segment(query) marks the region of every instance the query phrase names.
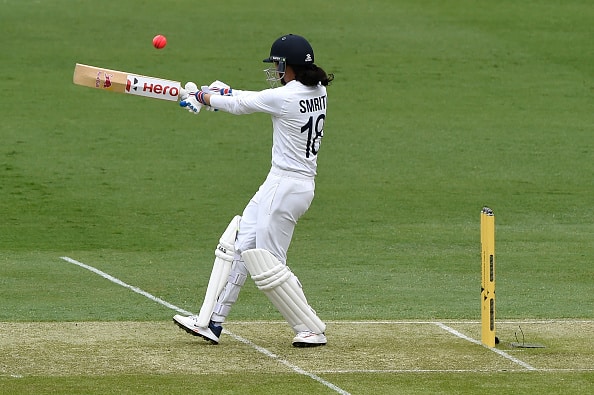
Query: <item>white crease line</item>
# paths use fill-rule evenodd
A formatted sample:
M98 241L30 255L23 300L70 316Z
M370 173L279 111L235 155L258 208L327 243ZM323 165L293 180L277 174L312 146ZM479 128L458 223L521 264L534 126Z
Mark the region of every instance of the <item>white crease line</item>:
M480 324L481 320L442 320L438 321L416 320L384 320L380 321L366 320L357 321L335 320L327 320L326 324L361 325L414 325L416 324L425 325L429 324L434 325L439 322L449 325L456 324ZM556 323L575 324L594 324L594 320L576 319L559 319L533 320L529 319L527 320L518 320L514 321L510 320L497 320L497 324L543 324L543 325ZM234 324L255 324L286 323L285 321L277 320L272 320L270 321L233 321Z
M350 395L350 393L312 373L308 372L280 357L268 350L255 344L249 340L225 330L224 332L240 342L250 346L259 352L275 360L289 368L295 372L306 376L320 383L342 395ZM192 315L192 313L169 303L137 287L128 284L98 269L68 257L61 257L61 259L68 262L79 266L97 274L106 279L119 285L129 289L154 301L171 309L186 315Z
M306 371L302 369L297 366L292 364L286 360L281 358L275 354L270 351L255 344L249 340L234 334L226 332L231 336L237 340L245 344L250 346L258 351L271 358L276 360L286 366L298 373L309 377L316 381L317 381L331 389L332 389L341 394L346 395L351 395L345 391L333 384L327 381L312 373Z
M522 320L497 320L497 324L542 324L565 323L578 324L582 323L587 324L593 324L594 320L582 319L530 319ZM407 325L411 324L436 324L437 321L417 320L394 320L372 321L366 321L327 321L327 323L349 324L362 325L369 324L386 325L403 324ZM474 320L443 320L439 322L447 324L480 324L482 321Z
M379 373L377 374L390 373L486 373L503 372L507 373L514 372L519 373L526 372L526 369L338 369L336 370L330 369L328 370L320 370L316 373L327 374L360 374L358 373L370 374ZM589 372L594 371L594 368L566 368L568 369L560 368L547 368L543 369L538 369L537 372L564 373Z
M137 287L128 284L100 270L68 257L61 257L61 259L79 266L97 274L106 279L119 285L129 289L152 300L169 308L179 312L185 315L191 315L191 313L167 302L149 293L144 291Z
M498 370L488 369L384 369L386 370L378 369L355 369L351 370L323 370L318 373L333 374L350 374L363 373L367 374L380 373L378 374L387 373L491 373L499 371L504 372L525 372L525 369L502 369Z
M527 369L527 370L536 371L537 369L526 363L496 348L486 346L481 342L477 340L467 336L456 330L440 322L434 322L434 324L445 330L450 333L460 338L468 341L482 346L494 352L515 363Z

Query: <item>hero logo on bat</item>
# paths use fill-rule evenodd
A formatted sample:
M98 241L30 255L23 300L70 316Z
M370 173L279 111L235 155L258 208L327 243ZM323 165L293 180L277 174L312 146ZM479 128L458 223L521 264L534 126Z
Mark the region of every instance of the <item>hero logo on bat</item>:
M126 83L125 92L131 94L141 96L163 99L175 101L177 100L179 93L180 87L179 83L172 81L149 77L133 75L128 75Z

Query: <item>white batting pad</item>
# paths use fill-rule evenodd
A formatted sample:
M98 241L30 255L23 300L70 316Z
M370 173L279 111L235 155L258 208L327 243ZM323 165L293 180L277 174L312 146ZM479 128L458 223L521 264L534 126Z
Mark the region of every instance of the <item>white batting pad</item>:
M221 237L215 253L215 259L204 299L197 321L197 325L204 328L208 327L209 322L217 300L227 282L228 277L230 272L235 252L234 247L235 241L239 227L241 216L235 216L230 223Z
M314 310L309 306L297 277L270 252L263 249L251 249L242 253L242 257L249 272L257 287L263 291L293 329L297 333L305 331L311 331L319 334L324 333L326 326L319 318Z

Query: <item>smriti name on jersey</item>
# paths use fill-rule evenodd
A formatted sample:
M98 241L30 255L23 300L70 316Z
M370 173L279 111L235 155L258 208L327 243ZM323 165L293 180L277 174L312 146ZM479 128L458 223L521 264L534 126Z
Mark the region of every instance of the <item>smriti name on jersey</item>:
M314 98L301 100L300 99L299 104L301 113L321 111L326 109L326 95L325 95Z

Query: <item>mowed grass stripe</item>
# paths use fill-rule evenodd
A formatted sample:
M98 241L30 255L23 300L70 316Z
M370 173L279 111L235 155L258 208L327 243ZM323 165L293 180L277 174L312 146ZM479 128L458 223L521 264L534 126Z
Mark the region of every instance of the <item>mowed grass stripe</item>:
M280 354L263 347L258 346L257 343L266 344L269 325L264 324L259 326L266 326L266 331L257 330L257 332L246 338L229 331L229 326L227 325L225 331L228 335L249 346L268 357L274 359L298 373L303 374L332 388L333 384L325 382L324 380L306 371L301 369L299 364L295 365L282 357L283 345L279 350ZM180 312L188 313L188 312L137 287L128 284L100 270L71 258L66 257L62 257L62 259L97 274L114 283L127 288L171 309ZM471 333L470 337L454 328L450 322L448 326L440 322L433 322L429 321L428 323L473 344L480 344L479 340L480 336L480 325L475 325L463 331L466 333ZM529 370L537 370L532 365L510 355L500 349L487 347L487 349L501 356L514 364L519 365ZM592 324L588 325L588 323L580 324L572 322L569 331L563 330L559 328L550 332L554 335L562 333L574 333L577 328L580 333L587 333L589 327L591 332ZM379 343L377 352L380 360L385 357L384 363L392 359L390 355L384 355L381 351L385 349L382 343ZM357 356L357 350L351 348L343 351L354 357L353 360L361 359L362 361L367 359L361 356ZM342 338L339 342L340 347L345 344L356 343L358 339L353 339L349 342ZM368 345L377 338L366 337L366 344ZM436 369L433 365L425 368L415 368L412 370ZM274 337L277 339L284 339L291 336L290 332L285 336ZM393 339L388 339L385 343L398 343ZM340 325L350 325L338 322L332 325L342 326ZM433 345L439 343L435 339L429 344ZM261 341L257 338L263 334L266 335ZM511 368L505 365L501 370L508 370ZM448 356L454 355L454 351L449 351ZM513 335L517 341L517 330ZM375 324L371 323L366 328L366 330ZM524 336L519 323L517 325ZM359 337L359 331L353 331ZM371 337L375 336L375 332L371 332ZM404 369L407 367L398 367L397 369ZM554 323L548 323L550 328ZM423 338L423 336L417 336L417 338ZM449 368L456 365L448 365ZM242 323L237 323L240 327ZM448 347L444 345L446 351ZM442 358L442 360L447 360L447 358ZM307 365L307 360L303 362ZM280 324L282 327L287 325ZM515 327L516 323L511 325ZM251 327L250 323L246 324ZM337 388L338 392L342 391ZM461 367L458 369L465 369Z
M347 388L350 381L360 376L384 381L395 374L415 373L437 377L441 374L473 375L518 373L517 363L497 357L485 348L461 339L454 339L433 321L409 322L329 322L328 331L331 335L331 345L320 349L305 350L290 348L288 341L293 334L284 322L248 322L227 323L227 335L220 346L216 346L189 336L166 322L2 323L0 348L4 351L0 360L0 378L15 380L30 380L39 377L56 377L60 380L76 377L108 377L116 375L173 375L246 377L257 376L264 370L273 378L297 372L330 389L342 394L350 393L321 377L325 376ZM591 345L583 347L594 327L591 322L581 320L547 321L523 324L527 334L533 335L535 327L546 327L550 336L537 339L548 344L561 341L561 347L547 352L525 353L521 358L530 355L538 362L539 372L556 377L569 374L591 375L593 349ZM478 338L480 322L451 321L448 325ZM116 279L115 283L148 297L149 293ZM256 343L268 345L265 353L254 347ZM553 365L560 360L566 362L561 370ZM515 322L506 325L510 328L520 325ZM572 359L567 358L568 351L573 352ZM297 366L308 366L308 372ZM115 278L105 273L104 279ZM158 298L150 298L160 303Z
M226 328L225 333L240 342L248 346L269 358L273 359L297 373L308 377L333 390L342 395L348 395L350 394L337 386L308 371L297 366L271 352L265 348L261 347L247 339L229 332ZM137 287L126 283L115 277L98 269L69 257L61 257L61 259L97 274L106 279L116 284L132 290L134 292L144 296L153 301L183 314L191 314L190 312L182 309Z
M264 370L272 374L288 374L291 368L255 350L252 345L237 340L236 336L252 339L253 343L266 344L266 348L278 358L297 366L307 366L311 374L354 373L518 372L526 370L484 348L453 338L434 325L422 324L366 325L365 337L349 323L329 323L330 343L325 348L303 350L290 347L291 330L284 322L273 322L266 324L264 332L262 323L231 323L227 325L235 336L224 336L218 346L190 336L169 322L159 322L90 322L0 323L0 349L0 376L6 377L95 375L100 376L118 374L209 374L228 375L258 373ZM547 345L546 349L515 350L522 358L538 368L538 372L592 372L594 350L592 344L585 341L585 336L594 329L591 323L578 328L565 324L539 333L539 339Z
M61 257L61 259L97 274L106 279L118 285L125 287L158 303L183 314L188 314L189 312L180 308L149 293L135 286L130 285L100 270L71 258L67 257ZM264 348L259 346L251 341L226 330L226 333L241 342L252 347L259 352L271 358L288 367L297 373L305 375L340 393L345 393L343 390L315 375L293 364ZM514 363L519 365L529 370L536 370L534 367L498 349L487 347L490 350ZM433 323L440 328L462 339L469 341L474 344L481 344L479 341L469 337L439 322Z

